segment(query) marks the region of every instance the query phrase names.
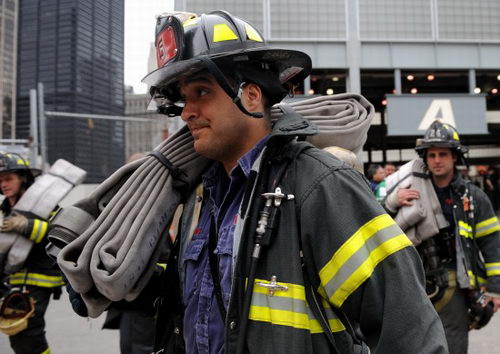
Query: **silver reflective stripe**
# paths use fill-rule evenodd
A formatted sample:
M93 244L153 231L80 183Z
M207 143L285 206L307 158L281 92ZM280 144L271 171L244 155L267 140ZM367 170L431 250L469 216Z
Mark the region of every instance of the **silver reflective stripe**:
M308 314L314 320L314 315L305 301L288 297L274 296L270 296L265 294L259 293L254 292L252 300L252 306L270 307L274 309L301 313Z
M477 238L478 237L485 236L498 230L499 222L494 220L490 223L486 225L481 227L477 227L475 231L476 231Z
M487 276L489 276L500 275L500 262L496 262L494 263L485 263L485 265Z
M363 244L342 266L338 271L326 285L325 288L330 297L343 283L347 281L350 276L370 257L370 253L385 242L396 236L401 235L402 232L398 225L392 224L390 226L378 231Z

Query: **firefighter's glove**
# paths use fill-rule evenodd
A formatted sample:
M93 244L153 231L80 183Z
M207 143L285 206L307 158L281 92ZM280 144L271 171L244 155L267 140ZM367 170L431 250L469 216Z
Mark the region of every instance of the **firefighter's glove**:
M17 215L14 215L4 219L2 226L0 227L0 231L5 232L15 232L26 236L29 232L28 228L29 220L24 216L19 214L15 214Z
M66 289L68 293L71 305L75 313L82 317L88 317L88 311L86 306L80 294L75 291L71 286L69 282L66 282Z

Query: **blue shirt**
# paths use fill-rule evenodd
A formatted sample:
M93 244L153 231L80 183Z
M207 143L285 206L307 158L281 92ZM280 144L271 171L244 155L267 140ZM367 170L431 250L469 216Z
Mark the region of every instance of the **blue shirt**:
M218 354L224 351L224 321L222 320L215 295L208 255L210 226L212 221L217 220L218 240L214 253L218 255L219 263L219 275L224 304L228 306L232 281L232 268L233 236L246 183L253 164L261 152L267 140L267 136L241 158L228 176L222 164L216 161L203 176L204 194L204 200L198 226L195 230L182 258L185 272L183 284L183 303L185 307L184 320L184 336L187 354Z

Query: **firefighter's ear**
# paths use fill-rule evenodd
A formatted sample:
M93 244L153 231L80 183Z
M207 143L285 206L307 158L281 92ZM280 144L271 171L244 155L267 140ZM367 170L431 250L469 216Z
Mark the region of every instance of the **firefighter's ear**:
M242 100L245 107L249 112L262 111L263 109L263 103L264 97L261 88L257 85L253 83L247 83L243 88Z

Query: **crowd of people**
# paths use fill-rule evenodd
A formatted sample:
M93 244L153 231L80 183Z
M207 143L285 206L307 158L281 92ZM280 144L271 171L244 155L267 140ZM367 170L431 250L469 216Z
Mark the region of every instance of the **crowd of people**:
M483 328L500 305L500 226L492 204L498 205L498 178L494 168L470 177L458 168L466 164L466 150L455 128L440 121L433 122L415 148L416 158L399 168L393 163L369 166L365 176L357 169L356 155L337 150L322 150L303 140L318 130L301 115L288 113L274 123L271 118L271 106L279 102L311 73L310 56L299 51L270 48L253 25L226 12L216 11L207 14L175 13L157 17L156 42L159 69L146 78L160 112L181 116L193 138L194 150L210 162L197 183L190 184L183 172L162 154L147 157L158 160L159 168L168 168L182 193L178 226L167 225L157 246L163 250L165 264L157 264L144 285L126 302L108 296L106 310L121 317L118 325L128 339L144 336L132 352L209 354L226 353L442 353L467 354L469 330ZM49 299L63 284L63 276L39 247L45 245L48 221L10 212L18 199L33 184L34 172L24 161L0 155L0 190L4 195L2 232L14 232L36 243L22 271L9 274L6 292L11 294L16 285L35 302L34 313L25 313L26 327L9 336L15 353L51 353L44 332L44 315ZM96 308L94 300L106 295L106 290L95 285L83 291L75 274L66 273L66 285L74 312L85 317ZM141 204L137 224L145 223L151 210ZM79 236L77 219L64 225ZM0 321L20 309L13 306L7 314L2 306ZM85 205L87 218L98 207ZM398 173L410 165L408 177Z

